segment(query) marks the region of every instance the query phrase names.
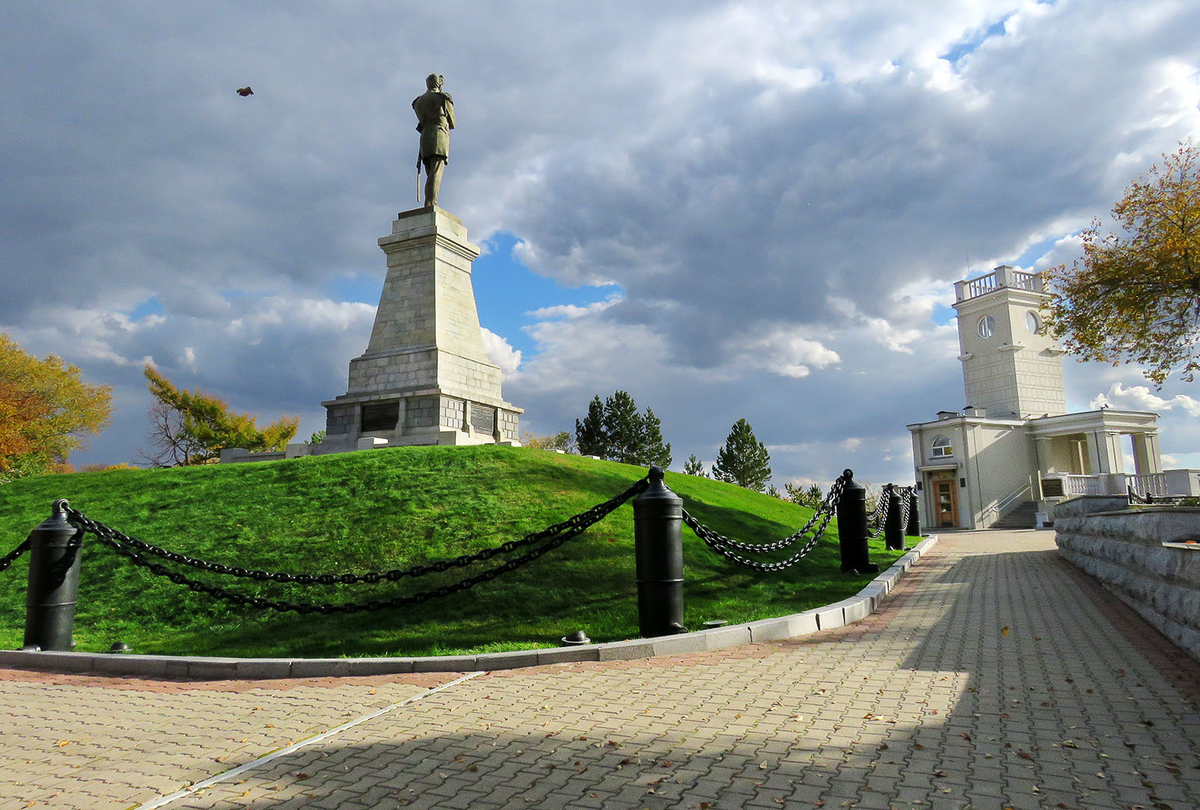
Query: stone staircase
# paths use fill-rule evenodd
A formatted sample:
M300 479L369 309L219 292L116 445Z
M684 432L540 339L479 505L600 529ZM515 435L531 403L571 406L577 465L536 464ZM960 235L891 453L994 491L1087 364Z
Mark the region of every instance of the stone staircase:
M990 527L994 529L1025 529L1034 528L1036 523L1036 503L1032 501L1026 501L1021 503L1000 520Z

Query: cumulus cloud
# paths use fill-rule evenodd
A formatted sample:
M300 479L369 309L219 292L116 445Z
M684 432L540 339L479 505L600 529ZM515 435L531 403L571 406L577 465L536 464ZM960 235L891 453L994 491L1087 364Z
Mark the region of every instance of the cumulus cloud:
M1183 137L1200 134L1198 7L1161 0L1110 6L1100 16L1090 4L995 0L956 4L717 2L509 8L448 0L435 10L418 4L298 9L240 2L214 10L167 2L155 9L9 4L0 14L1 105L0 142L13 155L0 188L0 326L40 352L57 351L135 398L144 357L174 366L169 373L265 412L290 410L320 428L320 401L344 391L347 361L365 348L373 310L344 289L380 271L377 238L398 210L412 207L412 123L404 113L432 64L446 76L460 113L442 199L482 243L500 230L518 236L513 256L535 273L563 285L614 284L623 292L592 305L541 306L526 331L537 351L513 349L514 334L486 337L493 360L505 370L505 394L542 433L570 425L592 395L624 387L659 414L676 449L716 447L741 414L779 451L778 474L837 476L844 435L863 438L856 453L878 479L898 477L909 466L894 428L963 402L954 325L946 322L954 279L1051 244L1023 261L1036 269L1075 258L1078 228L1109 209L1127 183ZM1116 380L1095 367L1070 385L1077 400ZM426 35L455 18L456 49ZM162 312L134 318L136 307L153 297ZM1170 397L1170 413L1191 413L1183 400ZM233 90L250 82L256 95L240 99Z
M1200 401L1188 395L1178 394L1168 399L1155 395L1148 386L1138 385L1126 386L1118 382L1112 385L1107 393L1098 394L1090 403L1091 408L1111 407L1124 410L1129 410L1159 412L1168 411L1178 408L1194 418L1200 416Z
M513 348L507 340L486 328L482 328L483 342L489 361L499 367L503 378L507 378L518 370L521 362L522 352Z

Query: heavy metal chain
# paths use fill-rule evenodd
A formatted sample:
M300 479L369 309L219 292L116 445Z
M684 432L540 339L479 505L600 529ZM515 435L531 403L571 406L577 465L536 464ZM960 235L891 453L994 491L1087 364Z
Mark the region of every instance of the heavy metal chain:
M888 506L890 499L887 492L885 490L877 499L877 503L875 509L872 514L868 517L867 524L868 535L871 537L877 537L884 531Z
M868 537L874 538L878 537L885 531L887 515L890 508L890 494L888 488L885 488L877 501L875 511L867 518ZM900 524L902 532L907 528L910 509L910 495L915 491L915 487L897 487L889 485L894 493L899 496L901 504L901 517Z
M67 507L66 512L69 521L100 538L167 561L222 575L283 583L306 585L318 585L374 584L383 581L396 581L406 577L419 577L469 565L537 543L571 530L597 510L619 500L617 506L645 489L648 482L644 479L633 485L630 489L607 502L540 531L506 543L471 554L405 569L337 574L297 574L250 569L197 559L181 553L169 551L121 533L87 517L77 510Z
M788 537L781 540L763 544L743 543L718 534L700 524L685 510L684 522L703 539L701 529L723 546L753 553L769 553L787 548L806 535L818 521L826 515L831 515L835 510L845 484L845 478L839 478L833 484L830 490L807 524Z
M795 564L812 550L823 535L834 514L843 489L849 477L843 476L835 481L824 501L807 524L803 528L784 540L763 544L748 544L732 540L699 523L694 516L683 509L683 521L713 550L735 563L755 570L771 572L782 570ZM792 545L815 525L816 529L810 539L794 554L786 560L771 562L753 560L736 553L735 549L757 553L777 551Z
M20 544L2 558L0 558L0 572L7 570L13 563L18 558L26 551L30 548L31 542L28 538Z
M105 532L97 531L87 524L101 525L91 521L79 524L118 553L154 574L166 577L172 582L223 600L256 608L304 614L319 613L326 615L340 613L347 614L413 605L452 594L493 579L532 561L585 531L634 496L644 491L648 485L647 479L643 479L619 495L546 530L486 551L472 556L471 562L489 559L506 548L513 549L529 545L550 538L543 544L508 562L458 582L410 595L360 602L314 604L291 602L247 595L193 579L150 560L138 553L137 546L124 542L125 536L111 530ZM397 579L409 574L403 571L394 577L386 576L396 572L387 572L380 578ZM68 508L68 517L74 524L77 513ZM452 565L441 568L434 566L426 566L434 570L448 570ZM270 580L269 576L253 578Z

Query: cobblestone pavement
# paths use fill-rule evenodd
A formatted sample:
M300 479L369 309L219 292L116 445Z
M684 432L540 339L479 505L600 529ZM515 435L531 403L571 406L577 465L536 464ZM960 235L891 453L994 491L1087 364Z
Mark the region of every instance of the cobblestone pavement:
M456 677L401 676L321 682L182 684L12 673L0 677L0 807L132 808L309 735L416 695L425 696L298 750L264 761L165 806L169 808L314 808L318 810L409 807L648 808L899 807L960 808L1191 808L1200 806L1200 667L1110 596L1055 555L1051 532L949 533L909 574L879 612L853 626L792 641L644 661L569 665L483 674L430 693L424 690Z

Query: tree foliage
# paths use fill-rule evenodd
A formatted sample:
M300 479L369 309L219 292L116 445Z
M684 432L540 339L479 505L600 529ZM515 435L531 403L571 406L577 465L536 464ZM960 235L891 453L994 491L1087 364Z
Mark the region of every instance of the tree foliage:
M150 437L159 450L147 458L157 466L175 466L207 463L218 458L221 450L228 448L242 448L252 451L282 450L294 436L298 427L299 417L282 417L261 431L257 428L255 415L231 413L227 404L218 398L195 391L186 391L177 388L148 363L143 370L156 401L150 412L154 425Z
M1083 256L1068 268L1064 264L1048 272L1053 297L1048 306L1047 325L1063 339L1064 348L1083 359L1142 365L1146 377L1158 387L1174 372L1190 383L1200 366L1197 347L1200 342L1200 152L1189 142L1130 185L1111 212L1124 233L1106 233L1097 219L1082 233Z
M644 414L639 412L633 398L628 392L619 390L601 402L599 395L594 397L583 420L576 420L576 446L581 454L598 456L605 459L640 465L656 464L665 468L670 465L672 459L670 443L664 443L661 431L661 421L648 406Z
M704 465L697 456L693 452L685 463L683 469L683 473L686 474L701 477L708 477Z
M0 482L24 476L52 472L66 464L70 452L105 426L111 414L111 387L94 385L83 382L78 368L53 355L40 360L26 353L6 335L0 334Z
M590 403L587 414L582 421L576 419L576 445L580 454L584 455L604 457L607 449L604 427L604 407L600 398L597 394Z
M785 500L814 509L818 508L823 502L824 495L819 484L813 483L806 488L802 485L788 482L784 486L786 494Z
M569 453L575 452L575 441L567 430L550 435L542 435L527 433L522 435L521 440L522 445L528 448L536 449L551 450L555 451L559 450Z
M733 483L757 491L762 491L771 476L770 459L769 453L763 443L757 440L750 425L745 419L741 418L733 426L727 437L725 444L718 452L718 457L712 468L713 477L718 480Z

